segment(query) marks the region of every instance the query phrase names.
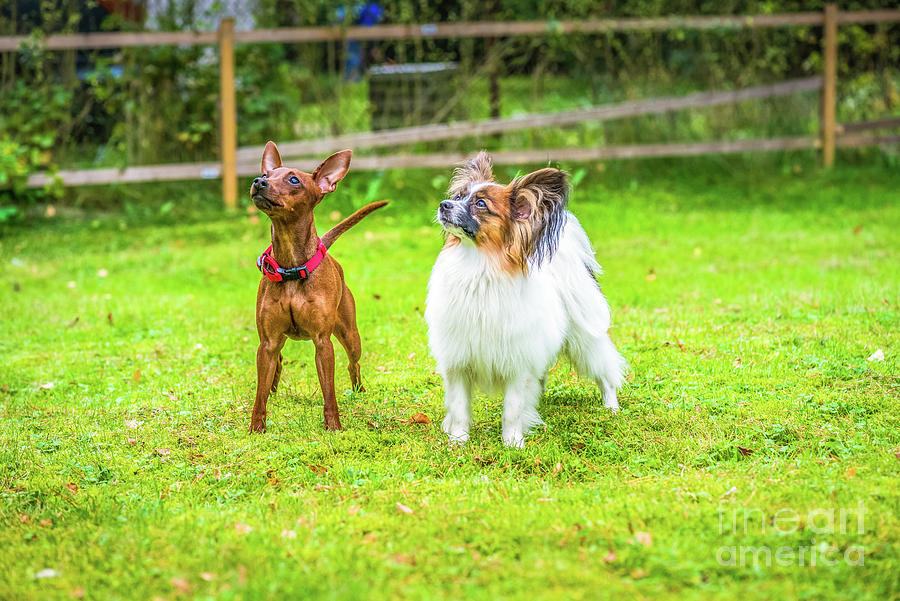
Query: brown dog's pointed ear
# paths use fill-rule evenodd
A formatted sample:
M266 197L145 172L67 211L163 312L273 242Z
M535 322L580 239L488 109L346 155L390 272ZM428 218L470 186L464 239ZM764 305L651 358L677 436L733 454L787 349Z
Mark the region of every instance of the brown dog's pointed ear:
M314 181L322 193L326 194L334 191L338 182L343 179L349 169L352 154L352 150L343 150L333 154L322 162L314 171L312 175Z
M268 141L264 150L261 163L261 174L265 175L268 171L276 169L282 166L282 161L278 149L274 142Z
M455 169L450 184L448 193L451 198L463 193L468 187L469 183L486 182L490 182L494 180L492 169L492 157L485 151L480 151L479 153Z

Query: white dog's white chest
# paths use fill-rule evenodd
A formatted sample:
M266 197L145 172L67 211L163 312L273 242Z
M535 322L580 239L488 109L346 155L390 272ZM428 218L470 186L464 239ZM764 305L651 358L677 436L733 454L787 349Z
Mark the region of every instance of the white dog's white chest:
M537 271L527 276L514 276L499 270L474 248L461 245L443 250L437 261L430 280L425 316L428 324L430 345L440 372L464 371L483 387L493 388L516 377L523 370L539 374L549 366L535 362L537 357L545 357L561 346L565 330L561 301L547 275ZM541 347L545 352L534 353L535 346Z

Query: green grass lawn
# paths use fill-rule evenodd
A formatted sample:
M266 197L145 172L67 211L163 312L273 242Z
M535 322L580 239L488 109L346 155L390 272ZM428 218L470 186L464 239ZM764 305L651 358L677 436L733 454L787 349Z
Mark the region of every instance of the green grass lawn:
M577 378L564 361L553 370L540 410L547 425L531 436L521 452L501 446L499 398L478 397L471 440L465 448L450 448L440 430L442 387L428 352L423 316L426 280L442 239L431 219L448 171L374 174L353 171L319 210L319 232L369 198L393 200L333 246L358 301L366 394L339 394L344 432L325 433L311 343L287 343L282 387L269 404L268 434L248 435L249 411L255 390L255 257L269 243L266 217L217 213L189 186L147 188L164 215L128 212L40 221L0 231L0 599L114 599L461 598L900 599L900 169L871 165L823 172L789 155L783 169L752 169L752 159L706 159L621 165L567 165L580 179L571 205L593 241L605 273L600 282L613 308L613 338L633 368L615 416L603 410L598 388ZM338 352L337 389L349 388L345 356ZM404 423L418 411L431 418L431 424ZM880 348L885 361L866 360Z

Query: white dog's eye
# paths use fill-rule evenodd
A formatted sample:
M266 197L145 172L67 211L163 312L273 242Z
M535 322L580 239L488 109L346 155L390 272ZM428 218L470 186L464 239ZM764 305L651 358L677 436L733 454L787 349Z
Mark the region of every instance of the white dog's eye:
M481 199L478 199L475 204L476 207L482 209L486 209L487 205L485 201Z
M289 182L296 185L300 183L300 180L295 176L293 176L289 178Z

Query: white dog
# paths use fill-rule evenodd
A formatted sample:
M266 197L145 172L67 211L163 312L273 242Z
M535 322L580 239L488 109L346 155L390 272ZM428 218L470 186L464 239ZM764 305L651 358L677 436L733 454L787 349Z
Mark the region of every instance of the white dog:
M604 407L617 410L616 390L621 386L627 365L608 336L611 310L594 276L601 272L586 235L576 218L566 209L569 187L566 173L549 167L516 179L506 186L493 182L491 157L482 151L475 158L456 170L449 189L449 199L442 201L436 217L446 232L446 242L436 261L429 281L425 315L431 351L445 382L446 416L441 427L453 443L466 443L471 422L470 401L475 388L505 393L501 435L506 445L521 448L530 429L543 423L537 411L547 372L564 352L582 375L592 379L602 388Z

